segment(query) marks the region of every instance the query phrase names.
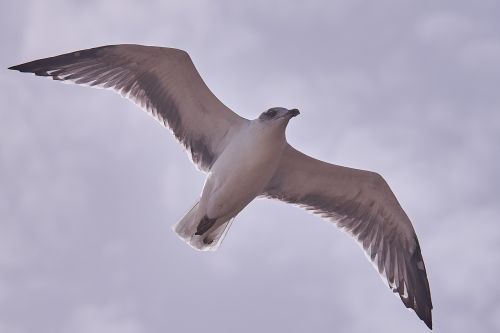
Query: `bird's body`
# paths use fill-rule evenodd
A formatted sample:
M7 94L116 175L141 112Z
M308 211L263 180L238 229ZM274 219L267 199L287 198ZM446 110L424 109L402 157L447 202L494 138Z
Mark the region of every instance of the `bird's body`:
M256 197L262 194L277 169L281 155L286 147L285 129L290 117L285 117L271 125L260 119L251 120L241 127L216 160L207 176L200 200L195 207L175 228L178 234L189 244L199 250L216 250L222 240L226 224L233 218ZM207 230L198 231L198 222L204 219L207 221L204 225ZM274 108L283 114L287 115L287 110L283 108Z
M428 327L432 329L432 303L426 271L417 237L409 219L384 179L376 173L344 167L317 160L298 151L287 143L285 132L289 120L299 114L297 109L272 108L262 113L257 119L247 120L234 113L216 98L204 83L187 53L176 49L135 45L110 45L33 61L9 68L74 83L113 89L142 107L173 132L178 141L185 147L194 163L208 174L201 196L194 206L174 227L177 234L197 250L214 250L218 248L233 218L257 196L280 200L305 208L334 223L357 240L384 280L408 308L412 308Z
M229 219L235 216L249 203L257 196L262 193L278 166L279 159L273 157L280 156L286 144L284 133L284 128L264 126L260 121L254 120L245 127L241 129L232 142L228 145L214 164L207 178L200 201L200 210L210 218L222 218Z

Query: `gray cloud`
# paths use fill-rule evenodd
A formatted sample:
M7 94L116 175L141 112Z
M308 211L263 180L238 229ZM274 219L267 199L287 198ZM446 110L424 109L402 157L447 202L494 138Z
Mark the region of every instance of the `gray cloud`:
M500 330L498 276L500 259L499 156L497 144L500 140L499 45L498 4L490 0L476 4L466 1L417 2L388 0L379 2L337 0L291 5L286 1L244 3L199 1L137 3L116 1L70 1L3 3L0 13L1 36L4 47L0 60L4 68L25 61L92 46L123 42L171 46L188 50L204 79L218 97L240 114L253 118L269 106L299 107L303 114L288 126L288 140L307 153L327 161L380 172L385 176L415 225L426 263L435 307L433 311L436 331L468 332L472 330L492 332ZM60 84L5 70L0 78L0 332L116 332L197 331L246 332L261 331L318 332L345 331L424 332L426 328L382 283L355 243L328 223L285 204L258 199L244 210L236 220L218 253L197 253L178 240L170 228L193 204L203 185L204 176L195 170L171 134L126 100L105 91Z

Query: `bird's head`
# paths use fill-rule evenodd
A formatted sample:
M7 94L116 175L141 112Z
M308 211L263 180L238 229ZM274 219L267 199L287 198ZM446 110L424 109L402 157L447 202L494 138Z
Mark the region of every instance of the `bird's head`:
M273 107L264 112L259 116L258 120L262 122L266 122L270 124L273 123L282 123L286 124L292 118L300 114L299 109L288 109L281 107Z

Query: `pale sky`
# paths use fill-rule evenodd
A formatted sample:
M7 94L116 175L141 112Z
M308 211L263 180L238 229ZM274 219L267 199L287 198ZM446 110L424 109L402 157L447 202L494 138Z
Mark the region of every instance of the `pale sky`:
M500 2L491 0L473 1L332 0L290 5L291 1L61 1L3 1L0 8L1 67L0 92L0 333L278 332L428 332L427 328L383 283L356 243L333 225L290 205L266 200L255 201L238 216L217 253L197 253L178 239L171 228L199 197L205 176L194 168L171 134L133 104L111 92L63 84L5 69L10 66L34 59L106 44L133 43L174 47L188 51L206 83L225 104L248 119L273 106L300 108L302 115L292 120L286 134L290 143L312 156L333 163L379 172L384 176L414 224L426 264L434 307L433 314L435 332L500 332L500 148L500 20Z

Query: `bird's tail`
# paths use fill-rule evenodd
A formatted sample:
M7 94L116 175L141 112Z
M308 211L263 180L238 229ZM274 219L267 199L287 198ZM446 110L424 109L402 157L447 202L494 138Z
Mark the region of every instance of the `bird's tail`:
M199 200L190 210L173 228L177 235L189 245L197 250L204 251L214 251L218 249L224 238L234 218L224 221L220 219L209 219L206 215L201 217L198 211Z

